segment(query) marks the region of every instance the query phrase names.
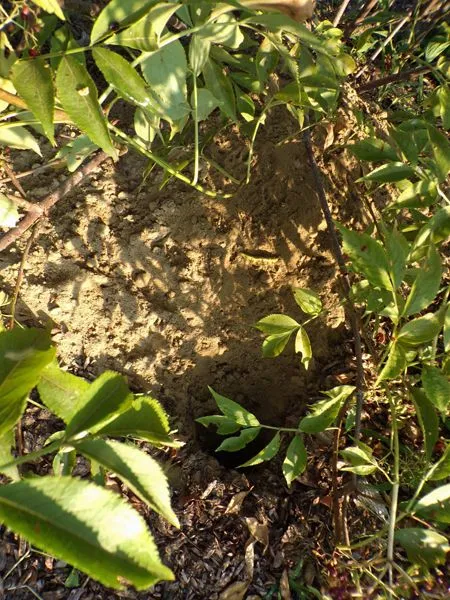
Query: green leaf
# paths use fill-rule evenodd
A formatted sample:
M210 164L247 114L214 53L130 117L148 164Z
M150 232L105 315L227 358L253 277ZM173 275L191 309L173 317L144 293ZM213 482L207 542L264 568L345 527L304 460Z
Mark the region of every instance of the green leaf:
M386 229L385 234L385 240L389 266L389 271L394 290L398 288L401 284L406 270L406 261L409 251L409 245L405 237L397 230L394 229L390 231Z
M134 115L134 126L136 135L149 145L153 142L156 136L159 132L160 122L160 118L145 111L140 108L137 108Z
M271 442L257 454L252 458L238 467L244 467L253 466L270 460L275 457L278 452L280 448L281 438L280 432L277 432Z
M433 452L434 447L439 437L439 420L435 408L422 389L414 389L412 392L412 399L414 403L419 423L423 433L425 454L427 460L430 460Z
M0 464L6 464L10 463L13 459L12 452L12 448L15 447L15 431L13 427L9 431L5 431L0 437ZM5 475L14 481L20 480L20 477L17 466L13 465L2 470L1 473Z
M239 404L217 393L208 385L208 388L215 400L218 407L225 416L237 423L243 426L250 427L258 427L260 424L257 418L251 413L247 411Z
M92 52L97 65L107 81L116 91L120 95L132 103L147 111L163 116L164 111L152 97L152 93L144 81L138 74L128 61L118 54L107 49L103 48L94 48Z
M348 146L348 148L354 156L360 160L371 161L383 161L387 160L394 161L398 160L397 152L386 142L377 138L367 138Z
M235 84L233 85L234 89L236 98L236 106L238 111L246 122L250 122L254 120L255 114L255 105L252 99L249 95L245 93Z
M85 392L79 396L76 412L67 424L66 432L66 436L70 438L76 435L87 431L98 432L106 425L116 418L118 414L125 411L131 404L133 397L128 387L124 377L116 373L106 371L99 376L95 381L91 383Z
M229 78L225 74L222 68L210 58L205 63L202 71L206 86L218 101L221 111L228 117L237 122L236 106L233 86Z
M40 156L42 155L38 142L33 136L25 127L19 126L10 127L0 126L0 146L5 146L16 149L23 150L32 150Z
M198 77L202 71L209 57L211 47L211 43L207 40L204 39L197 34L193 34L191 38L189 46L189 63L195 77Z
M91 45L104 35L111 31L111 25L123 27L131 24L141 18L148 11L149 7L157 3L157 0L128 0L125 2L122 0L111 0L100 13L95 21L91 34Z
M67 423L72 419L77 410L77 405L81 396L88 391L90 384L82 378L74 375L62 370L58 365L56 361L52 362L42 371L40 380L37 387L42 402L56 415Z
M59 150L56 155L56 158L60 158L66 161L69 172L74 172L81 165L83 161L97 150L98 146L91 141L87 135L79 135L78 137L68 143Z
M430 41L427 45L425 51L425 58L426 62L431 62L446 50L450 45L450 41L444 41L446 42L438 41Z
M437 564L444 563L446 559L446 555L450 548L445 537L432 530L417 528L406 528L396 531L395 536L395 540L406 550L408 558L411 563L432 567Z
M176 527L179 527L179 522L170 505L170 494L166 476L157 462L149 455L135 446L125 443L110 440L90 439L75 443L75 449L86 457L95 461L105 469L114 473L142 500Z
M415 173L414 169L408 165L400 162L393 162L381 166L375 169L367 175L356 181L366 180L367 181L372 181L380 183L387 183L400 181L412 177Z
M352 472L358 475L365 476L371 474L377 470L377 464L370 453L365 451L363 448L356 446L352 447L349 447L339 452L343 457L351 466L341 467L341 470L345 471Z
M218 104L216 99L207 88L202 88L198 89L197 96L197 115L198 121L206 120L210 114L217 108ZM193 96L191 96L191 105L194 106Z
M197 418L196 421L206 427L207 427L211 424L217 426L217 433L220 435L226 435L234 433L240 430L242 426L231 419L223 415L210 415L203 417Z
M343 247L344 251L350 258L350 267L355 271L363 275L374 286L392 290L392 284L389 275L389 265L386 252L380 243L366 234L353 231L346 228L339 224L336 224L343 238Z
M333 423L347 398L357 389L353 386L338 386L325 393L330 399L326 399L318 402L313 405L311 414L303 418L299 425L299 429L306 433L318 433L324 431Z
M437 192L436 183L433 181L424 181L423 180L413 183L408 182L408 184L395 201L386 208L386 210L391 209L397 210L401 208L419 208L430 205L436 198Z
M440 105L440 113L441 115L443 128L446 130L450 130L450 86L441 85L437 91L438 96Z
M268 358L276 357L282 353L286 346L292 334L292 330L287 332L270 335L263 341L262 348L263 357Z
M159 47L160 37L169 19L179 8L181 4L163 2L157 4L150 9L143 17L126 29L117 33L108 39L106 43L129 47L145 51L155 50Z
M186 55L182 44L177 40L148 55L140 62L143 75L150 87L151 91L166 119L172 122L178 121L189 115L191 109L187 101L187 90L186 79L188 75Z
M148 441L153 444L178 447L179 443L175 441L169 436L170 428L167 415L159 402L155 399L149 396L138 396L133 399L130 407L115 418L110 422L102 426L97 430L97 434L112 437L119 437L130 436Z
M448 377L437 367L424 364L422 368L422 382L423 388L428 398L432 403L441 413L446 414L450 400L450 382Z
M433 243L438 243L447 239L450 235L450 206L446 206L443 208L438 210L421 229L414 242L412 253L414 256L414 253L421 250L423 246L428 245L430 237Z
M45 133L53 146L55 145L54 134L53 116L54 106L54 93L52 77L52 73L49 64L43 59L35 58L32 60L17 61L13 66L11 73L11 78L18 93L23 99L38 121L41 123Z
M448 444L443 454L439 460L436 464L434 469L429 479L434 481L448 478L450 475L450 444Z
M414 505L413 512L427 519L444 523L450 523L450 483L437 488L423 497Z
M439 291L442 274L442 264L440 256L434 244L430 244L427 256L425 262L419 270L412 286L403 311L403 316L409 316L420 312L431 304Z
M297 332L295 340L295 353L301 353L302 355L301 361L307 371L309 363L312 358L312 350L310 340L308 335L304 328L300 326Z
M304 288L293 288L294 299L300 308L307 314L313 316L319 315L323 307L322 302L318 294L310 289Z
M403 372L407 365L406 348L399 342L395 340L391 347L385 364L378 377L376 384L377 385L382 381L390 379L394 379L400 375Z
M57 0L33 0L33 3L40 7L41 9L50 14L54 14L60 19L64 21L65 17L63 12Z
M296 330L300 325L299 323L290 317L282 314L271 314L256 323L255 327L267 335L272 335L290 333Z
M244 37L233 15L229 13L225 13L220 15L215 19L208 22L199 30L198 35L203 39L212 43L224 45L233 48L238 48L244 40Z
M427 314L411 321L405 324L400 331L397 339L403 344L413 346L417 346L430 341L438 334L441 327L440 321L437 315L433 313L427 313Z
M450 144L446 137L434 127L430 126L428 128L428 133L432 149L436 171L440 182L444 182L446 179L450 171Z
M238 436L230 437L226 439L216 448L216 452L222 451L233 452L240 450L246 447L248 443L249 443L255 439L261 431L261 427L254 427L252 428L247 428L242 430Z
M78 568L94 579L113 589L123 589L125 585L131 584L141 591L163 579L173 580L173 573L160 562L157 549L143 518L118 495L95 484L67 477L57 477L45 476L0 487L0 519L6 526L22 536L32 544Z
M4 194L0 192L0 227L15 227L16 224L20 217L19 213L17 209L17 205Z
M92 142L101 147L104 151L115 159L117 158L117 152L111 141L107 127L106 121L98 101L96 85L83 65L71 55L66 55L61 58L56 77L56 85L59 98L64 109L79 128L88 135Z
M447 354L450 350L450 303L449 303L446 310L444 320L443 338L444 340L444 349Z
M12 428L20 418L25 407L28 395L38 382L42 371L48 363L52 361L55 355L55 350L51 345L51 340L48 331L40 329L16 329L0 332L0 436L2 436Z
M307 454L303 439L301 435L295 435L288 447L282 468L284 477L285 477L288 487L291 487L292 483L299 475L305 471L307 464Z

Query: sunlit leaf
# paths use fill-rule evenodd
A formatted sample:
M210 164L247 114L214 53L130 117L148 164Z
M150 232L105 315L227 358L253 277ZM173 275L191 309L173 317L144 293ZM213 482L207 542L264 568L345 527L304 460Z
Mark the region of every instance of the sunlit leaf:
M265 358L269 358L278 356L282 353L290 339L292 331L287 332L269 335L263 342L262 347L262 353Z
M273 314L265 317L256 323L255 327L267 335L273 335L286 333L295 331L300 325L297 321L286 315L282 314Z
M311 413L300 421L299 429L306 433L318 433L327 429L334 421L347 398L357 389L353 386L339 386L325 393L330 398L315 403L312 407Z
M85 379L81 378L62 370L58 365L56 361L53 361L42 371L40 380L37 387L42 402L56 415L67 423L71 420L77 410L77 406L80 396L88 390L90 384Z
M440 182L444 182L449 174L450 168L450 144L446 136L445 136L435 128L431 126L428 127L428 132L434 158L434 163Z
M450 484L446 484L435 489L424 496L414 505L413 512L420 515L425 518L443 523L450 523Z
M430 461L434 448L439 436L439 420L435 408L422 389L414 389L412 392L412 399L416 409L417 417L423 433L425 454L426 458Z
M226 439L216 448L217 452L221 451L234 452L240 450L244 448L259 435L262 427L252 427L241 430L238 436L233 436Z
M416 346L431 341L439 332L441 326L440 321L437 315L432 313L427 313L427 314L411 321L405 324L400 331L397 339L403 344L412 346Z
M13 427L9 431L5 431L0 437L0 465L7 464L11 462L14 459L12 453L12 448L15 447L15 431ZM20 477L17 466L13 465L2 470L1 473L5 475L14 481L20 480Z
M196 421L206 427L210 425L215 425L217 428L217 433L220 435L226 435L234 433L240 430L242 426L231 419L223 415L210 415L202 417L196 419Z
M57 0L33 0L33 3L40 7L46 12L50 14L54 14L60 19L64 21L65 17L60 5Z
M123 27L131 24L141 18L148 10L151 6L156 4L159 0L128 0L125 2L122 0L111 0L103 9L96 19L91 34L91 44L95 43L100 38L109 32L112 34L113 32L111 28Z
M301 435L295 435L288 447L282 468L284 476L289 487L291 486L293 481L302 473L305 471L307 464L307 454L303 439Z
M15 227L16 224L20 217L17 207L16 203L11 200L4 194L0 192L0 227Z
M400 162L393 162L381 166L375 169L368 174L361 178L361 180L372 181L379 183L387 183L400 181L412 177L415 173L414 169L410 166Z
M423 388L428 398L439 411L445 414L450 403L450 382L448 376L446 375L437 367L424 364L422 368L422 382Z
M303 327L299 327L296 335L295 342L295 353L301 353L302 356L301 361L305 368L308 369L309 364L312 358L312 349L310 340L308 335L306 331Z
M322 310L323 305L321 300L318 294L312 290L305 288L293 288L293 292L295 301L306 314L314 316L319 314Z
M218 407L225 416L239 424L248 427L258 427L260 424L257 418L251 413L246 410L239 404L217 393L210 387L208 387L216 402Z
M431 567L445 562L447 553L450 549L445 537L432 530L417 528L406 528L396 531L395 536L395 540L406 550L408 558L412 563Z
M38 142L34 137L25 127L21 126L7 127L3 125L0 129L0 146L4 146L21 150L32 150L40 156L42 155Z
M42 550L63 560L83 571L92 578L113 589L123 589L128 582L138 589L145 589L163 579L173 580L173 573L160 562L157 549L143 518L118 495L95 484L68 477L55 477L48 476L27 480L0 487L0 520L8 527Z
M253 466L259 464L263 462L268 461L275 457L279 450L281 441L281 436L279 432L277 432L271 442L257 454L252 458L245 462L239 467L244 467Z
M69 172L73 172L81 165L83 161L99 148L98 146L91 141L87 135L79 135L78 137L68 143L59 150L56 156L58 158L64 159L66 161Z
M379 383L384 380L393 379L399 376L403 372L407 365L406 348L399 342L397 341L392 344L386 361L383 368L378 376L377 383Z

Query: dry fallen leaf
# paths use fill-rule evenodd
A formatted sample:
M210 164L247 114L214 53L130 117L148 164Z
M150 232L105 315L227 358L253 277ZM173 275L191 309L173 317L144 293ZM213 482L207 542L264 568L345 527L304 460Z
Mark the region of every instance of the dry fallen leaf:
M233 496L228 505L225 511L225 514L239 514L243 502L247 495L249 494L250 490L239 492Z
M249 586L249 582L235 582L226 588L220 595L218 600L243 600L246 592Z
M291 600L292 598L290 591L290 589L288 573L287 569L285 569L281 577L280 582L280 589L281 599L284 600Z
M257 519L253 517L250 517L245 519L248 528L251 535L264 546L264 551L266 550L269 544L269 533L267 525L259 523Z
M254 570L254 547L255 541L251 541L247 546L245 552L245 562L248 580L251 581L253 580Z

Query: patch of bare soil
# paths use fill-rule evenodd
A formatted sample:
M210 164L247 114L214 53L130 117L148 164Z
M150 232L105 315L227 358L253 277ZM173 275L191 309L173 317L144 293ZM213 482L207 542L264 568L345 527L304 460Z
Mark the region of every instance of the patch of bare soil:
M33 598L30 588L45 598L91 599L98 598L216 598L231 583L245 579L244 550L251 534L242 516L256 518L270 528L269 548L256 544L255 572L248 593L270 598L285 568L313 564L313 547L330 544L327 507L311 501L327 486L327 470L309 475L289 493L282 480L279 461L242 474L224 467L231 464L222 456L222 466L211 454L218 440L195 426L194 418L216 411L207 385L245 405L267 423L295 426L307 403L317 398L318 390L329 387L333 373L351 369L337 287L335 265L302 140L290 137L296 126L285 113L275 112L258 137L250 184L243 186L229 199L210 198L173 179L159 190L163 175L155 169L143 185L142 176L146 163L131 152L91 176L89 181L57 205L27 261L17 316L21 324L52 324L60 361L72 370L92 377L110 368L126 375L134 389L151 393L166 406L175 427L188 442L167 470L174 490L174 505L183 526L178 532L140 506L150 522L164 560L175 571L177 582L165 583L144 594L114 594L81 576L82 586L71 591L62 585L69 571L65 565L35 553L13 570L4 583L5 589L18 586L9 598ZM308 327L315 358L307 373L292 350L275 360L261 359L261 335L251 326L268 313L281 312L302 318L292 296L292 286L307 286L320 293L328 313ZM209 157L239 178L245 176L247 147L235 130L221 136L206 150ZM328 184L335 208L351 218L355 210L347 203L345 173L349 168L335 157ZM14 284L21 255L20 245L0 255L1 288L10 293ZM31 199L43 197L65 177L48 171L22 180ZM5 575L19 557L15 538L6 534L0 571ZM202 184L229 192L233 186L205 162L202 172ZM224 514L228 503L236 493L252 489L238 515ZM45 429L50 416L36 408L24 430ZM15 159L15 172L26 170L35 159L21 153ZM313 583L317 575L311 566L308 582Z

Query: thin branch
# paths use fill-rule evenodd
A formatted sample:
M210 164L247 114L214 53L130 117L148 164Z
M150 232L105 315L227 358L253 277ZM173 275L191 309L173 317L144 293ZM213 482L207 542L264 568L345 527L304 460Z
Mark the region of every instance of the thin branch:
M27 110L30 110L26 103L19 97L1 88L0 89L0 99L14 106ZM54 117L56 121L68 123L73 123L69 116L63 111L59 109L55 109L54 113Z
M422 74L430 71L432 67L425 66L418 68L405 71L395 74L384 77L385 78L376 79L360 86L355 90L359 93L364 93L371 90L384 86L391 83L395 83L403 81L407 81L415 78Z
M11 303L10 328L11 330L15 324L15 316L16 306L20 290L21 285L23 278L25 265L32 245L38 234L39 229L40 225L39 219L33 226L32 230L24 250L19 268L13 295Z
M11 181L16 188L20 195L21 195L22 199L26 200L26 194L22 187L20 183L17 179L15 174L13 170L9 165L6 160L4 160L2 166L8 175Z
M9 194L5 194L7 198L21 208L24 208L28 212L35 212L42 215L42 208L37 204L32 203L25 199L19 196L14 196Z
M356 441L359 439L361 431L361 422L362 410L364 402L364 370L362 356L362 344L358 316L350 295L350 283L348 279L346 266L335 227L333 221L330 209L328 205L320 170L315 159L311 141L311 135L309 129L306 129L304 136L305 145L321 207L332 243L333 252L341 274L340 280L345 300L345 308L352 332L354 340L354 349L357 368L356 387L356 394L357 398L355 420L355 432L354 437Z
M351 0L342 0L342 2L337 12L333 22L334 27L338 26L342 18L344 13L348 6Z
M40 214L38 211L31 211L22 219L16 227L10 230L0 238L0 251L5 250L13 243L39 219L42 215L47 216L50 210L56 203L67 195L71 190L82 182L89 174L110 157L105 152L101 151L85 165L76 171L60 186L40 203L36 205L42 209Z

